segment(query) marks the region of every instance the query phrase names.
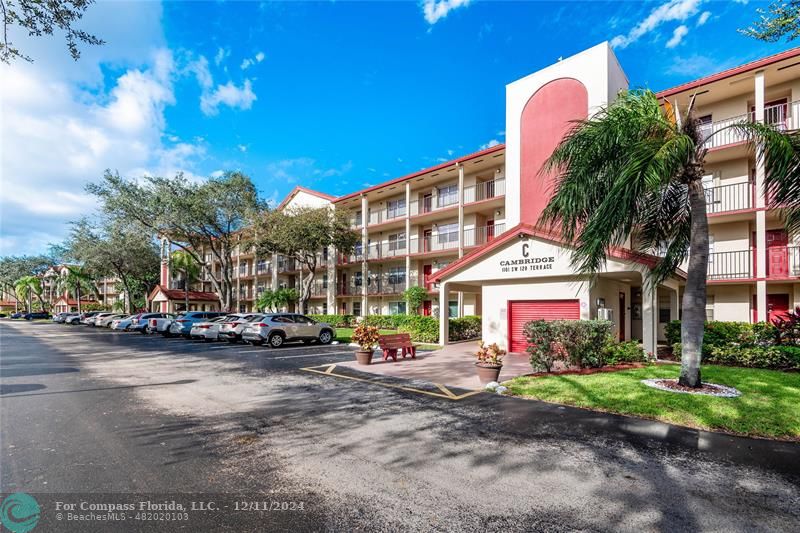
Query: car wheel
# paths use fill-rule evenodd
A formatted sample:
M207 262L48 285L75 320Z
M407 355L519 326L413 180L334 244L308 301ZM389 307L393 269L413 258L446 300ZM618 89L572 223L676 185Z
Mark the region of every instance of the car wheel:
M318 339L321 344L329 344L331 343L333 339L331 331L327 330L323 330L320 334Z
M284 343L285 340L282 334L276 333L272 333L269 337L268 341L270 346L273 348L277 348L281 347Z
M149 327L145 327L140 330L140 333L144 335L145 334L150 334Z

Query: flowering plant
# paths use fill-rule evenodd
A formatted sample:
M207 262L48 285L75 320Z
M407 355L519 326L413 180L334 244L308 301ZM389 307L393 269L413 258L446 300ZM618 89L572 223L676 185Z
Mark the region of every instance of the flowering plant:
M479 348L476 354L478 364L482 366L502 366L502 359L506 352L506 351L500 348L496 343L486 346L482 340L479 343Z
M380 336L379 329L375 326L369 326L362 322L355 329L352 336L352 340L358 344L363 351L371 351L378 342Z

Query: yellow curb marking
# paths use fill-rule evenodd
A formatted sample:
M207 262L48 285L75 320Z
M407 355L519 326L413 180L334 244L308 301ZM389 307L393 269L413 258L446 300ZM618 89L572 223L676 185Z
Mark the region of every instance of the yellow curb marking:
M455 394L443 385L434 383L435 386L444 393L444 394L393 384L380 382L373 379L368 379L334 373L333 371L336 367L336 363L329 365L322 365L315 367L311 367L301 368L300 370L334 377L367 383L400 390L422 394L438 398L456 401L481 393L482 390L471 391L460 395ZM320 370L320 368L325 368L325 370Z

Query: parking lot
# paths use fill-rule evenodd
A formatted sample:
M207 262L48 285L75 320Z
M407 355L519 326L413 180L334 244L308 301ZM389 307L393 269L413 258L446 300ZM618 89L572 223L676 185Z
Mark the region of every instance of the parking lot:
M1 321L1 376L2 492L61 493L187 493L268 494L308 502L303 511L253 516L216 515L204 522L204 530L274 528L356 530L383 524L387 530L686 530L793 530L800 519L800 478L797 445L724 436L542 403L478 394L456 401L385 385L401 383L356 373L357 380L304 371L353 359L349 346L288 345L280 349L197 341L56 324Z

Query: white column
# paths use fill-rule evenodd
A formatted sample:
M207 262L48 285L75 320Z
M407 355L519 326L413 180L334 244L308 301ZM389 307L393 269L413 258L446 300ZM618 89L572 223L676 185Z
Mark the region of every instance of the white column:
M439 292L439 344L442 346L449 344L449 326L448 307L447 303L448 299L448 293L449 285L445 282L441 282Z
M657 351L657 309L656 288L651 286L644 280L642 287L642 324L643 346L646 353L656 355Z
M411 251L410 246L411 241L410 240L411 223L410 219L411 213L410 214L411 196L411 184L408 180L405 185L406 209L405 225L406 245L405 267L406 273L406 290L411 286L411 259L410 255Z
M679 292L677 288L669 290L670 306L670 320L679 320Z
M328 280L327 295L328 314L337 314L336 289L338 281L337 279L336 262L336 249L331 245L328 249L328 259L326 267Z
M273 291L279 289L278 272L278 254L272 253L270 257L271 275L270 285Z
M461 258L464 252L464 200L463 196L464 192L464 166L458 163L458 257ZM477 231L477 227L476 229L473 231Z
M766 273L766 214L763 209L756 212L756 270L755 274L756 278L764 278ZM764 120L765 86L764 72L760 71L755 74L755 120L759 122ZM756 176L755 191L756 208L765 208L765 199L763 190L765 175L765 167L761 158L756 156ZM767 294L766 281L756 281L757 305L757 321L767 321Z
M367 286L368 270L367 258L368 256L368 214L369 203L366 196L362 196L361 202L362 208L362 250L363 254L361 267L362 271L362 316L368 316L369 312L368 305L368 284Z

